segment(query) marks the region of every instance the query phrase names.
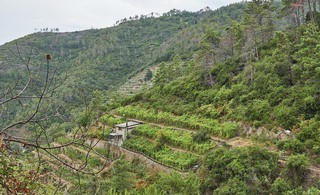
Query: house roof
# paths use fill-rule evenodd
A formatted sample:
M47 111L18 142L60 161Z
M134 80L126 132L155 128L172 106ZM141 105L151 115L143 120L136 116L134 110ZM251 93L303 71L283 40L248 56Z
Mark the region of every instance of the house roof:
M118 136L122 136L122 134L118 133L110 133L109 136L114 136L114 137Z
M122 128L131 127L135 126L140 124L140 123L132 121L129 121L129 122L121 124L116 125L116 127Z

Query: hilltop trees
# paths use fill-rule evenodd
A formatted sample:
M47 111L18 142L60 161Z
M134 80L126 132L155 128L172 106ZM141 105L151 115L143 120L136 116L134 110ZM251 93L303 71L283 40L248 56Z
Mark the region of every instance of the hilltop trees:
M200 63L202 67L203 72L199 74L202 74L203 76L202 80L203 79L206 85L208 85L212 87L214 84L214 79L212 74L211 73L211 69L218 61L217 59L220 40L218 33L214 30L212 29L208 29L205 35L200 44L200 49L201 47L200 54L200 59L201 59Z
M291 14L293 19L295 28L306 22L310 21L315 24L319 26L320 22L319 23L320 16L319 12L320 8L320 2L316 0L282 0L283 5L284 3L284 7L281 11L286 14Z

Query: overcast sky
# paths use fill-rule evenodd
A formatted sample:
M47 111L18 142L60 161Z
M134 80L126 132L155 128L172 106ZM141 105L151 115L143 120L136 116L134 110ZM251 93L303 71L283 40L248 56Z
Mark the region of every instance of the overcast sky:
M175 9L191 11L198 11L204 7L209 6L213 10L231 3L238 2L241 0L164 0L160 1L156 0L0 0L0 45L36 31L34 29L49 28L59 28L60 32L81 30L93 28L103 28L112 26L116 21L127 17L144 14L145 15L153 12L161 14L175 8Z

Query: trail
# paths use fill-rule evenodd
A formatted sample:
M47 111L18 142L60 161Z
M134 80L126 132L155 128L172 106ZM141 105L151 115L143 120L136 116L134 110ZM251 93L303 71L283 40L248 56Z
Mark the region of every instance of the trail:
M320 168L315 166L310 166L308 169L313 173L319 177L320 179Z
M102 174L103 174L107 172L111 169L114 164L118 159L112 161L107 165L106 165L104 169L99 173Z

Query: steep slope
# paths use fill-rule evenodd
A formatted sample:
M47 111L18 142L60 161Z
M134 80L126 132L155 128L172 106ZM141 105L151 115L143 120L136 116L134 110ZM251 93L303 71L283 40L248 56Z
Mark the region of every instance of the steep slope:
M200 176L203 180L205 189L218 194L242 192L246 194L256 194L269 193L277 189L278 181L288 186L282 192L296 191L302 194L304 190L315 191L319 188L319 178L307 178L308 170L317 174L320 161L320 87L319 63L320 49L320 31L318 23L307 18L306 22L281 31L275 31L277 23L272 18L273 14L272 1L254 1L248 4L243 20L238 23L233 23L223 31L208 29L200 42L199 50L194 53L193 58L186 59L178 55L170 62L161 64L155 80L154 87L122 102L122 106L116 109L117 114L150 122L191 129L204 135L217 136L226 138L243 136L266 145L281 152L281 157L286 157L286 161L272 161L277 158L275 154L260 149L264 147L245 147L239 150L220 149L211 151L205 158ZM281 174L271 178L264 187L260 186L262 181L257 176L256 169L245 168L246 154L249 151L274 162L270 167L275 167L278 162L282 163ZM157 144L173 139L173 135L165 137L163 132L159 131L152 136L159 138L154 143L135 138L127 142L130 147L143 152L153 154L158 151ZM233 163L230 157L230 151L240 154ZM150 127L148 130L139 133L148 137L153 131ZM240 179L246 171L253 175ZM241 187L233 188L235 183ZM307 168L311 164L315 169ZM224 174L230 168L230 173ZM265 164L261 161L258 166ZM247 152L241 154L242 149ZM206 174L213 170L213 174ZM257 162L255 159L249 162Z
M122 85L118 88L117 93L128 95L133 95L138 93L143 90L146 90L153 86L154 75L155 75L158 68L156 66L144 70L139 73L131 78L130 78Z
M70 33L40 32L29 35L4 45L0 47L1 52L0 56L1 64L0 83L4 85L3 92L22 76L26 81L27 72L21 60L21 56L27 63L29 56L32 69L36 75L45 71L44 67L46 63L45 54L49 53L51 57L50 63L52 67L50 73L57 72L60 77L67 75L65 81L55 92L55 100L46 103L47 107L45 110L49 110L52 116L58 108L59 122L69 120L72 110L86 106L91 98L92 92L100 89L104 94L108 95L110 91L116 91L118 87L147 67L172 60L176 54L180 54L184 60L191 59L194 52L199 49L199 42L208 26L214 23L221 28L230 21L220 19L228 15L229 20L241 18L243 4L234 4L214 11L204 10L194 13L176 10L172 10L159 18L149 17L133 18L129 21L125 20L117 26L103 29L94 29ZM44 77L34 77L33 85L29 91L29 95L35 94L40 85L44 81ZM9 105L12 111L6 112L7 121L12 121L21 110L17 109L18 105ZM25 116L26 111L18 115ZM75 113L80 111L72 111Z

